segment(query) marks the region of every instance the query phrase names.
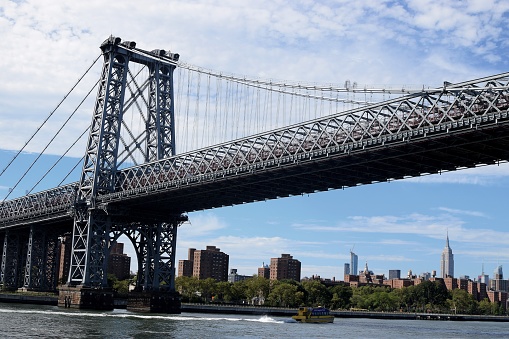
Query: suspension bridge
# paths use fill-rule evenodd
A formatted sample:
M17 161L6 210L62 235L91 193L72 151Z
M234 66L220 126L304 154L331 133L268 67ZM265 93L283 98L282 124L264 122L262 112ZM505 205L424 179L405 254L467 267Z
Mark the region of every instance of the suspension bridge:
M129 298L130 308L157 312L179 312L180 302L174 283L177 228L186 221L188 212L388 181L509 161L509 73L431 88L408 88L390 89L362 86L346 81L343 86L310 84L243 77L204 69L179 61L179 55L161 49L149 51L137 48L135 43L110 36L101 46L102 67L93 110L92 122L62 155L67 156L74 146L86 144L84 156L55 187L32 193L43 178L26 194L0 202L0 243L2 250L0 281L4 288L42 291L59 289L59 306L110 310L113 306L112 293L107 287L107 260L110 248L122 234L127 236L135 248L138 266L136 288ZM66 234L71 255L67 267L59 261L61 244ZM65 281L59 286L58 272L64 271ZM16 156L0 174L15 162ZM69 181L75 174L79 181Z

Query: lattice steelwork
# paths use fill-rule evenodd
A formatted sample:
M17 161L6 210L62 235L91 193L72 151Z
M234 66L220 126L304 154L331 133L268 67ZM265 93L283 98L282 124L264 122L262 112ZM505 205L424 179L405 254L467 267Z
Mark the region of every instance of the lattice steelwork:
M22 287L23 283L24 267L26 263L27 246L26 233L24 230L7 230L5 233L3 247L2 259L0 277L0 283L3 283L4 288L11 289Z
M134 246L137 258L138 268L138 273L136 285L137 290L142 291L149 291L174 290L175 270L175 256L177 229L183 222L187 221L187 216L183 215L170 217L167 223L121 223L113 226L110 240L110 244L114 244L120 235L124 235L128 237Z
M123 201L141 196L153 196L166 190L177 190L189 185L203 186L226 178L254 174L283 166L297 166L301 162L350 154L356 152L366 152L403 143L419 142L420 139L438 138L488 126L504 124L508 122L509 95L508 90L509 73L463 83L445 86L436 90L419 93L350 111L346 113L301 124L195 151L143 165L129 168L119 172L115 192L101 198L103 202ZM421 173L431 173L441 170L453 170L465 164L456 164L452 158L447 168L438 168L430 172L425 165L422 171L410 171L404 175L417 175ZM203 208L209 205L197 206L192 205L193 210ZM339 188L332 183L326 188ZM492 161L505 160L495 157ZM393 177L379 178L385 181Z
M24 275L24 282L23 287L30 290L46 290L51 291L56 289L57 281L56 273L58 245L57 236L57 232L49 227L44 228L36 225L31 225L28 237L27 257Z
M173 73L179 56L159 50L151 52L136 49L135 44L110 37L102 46L104 62L82 175L79 182L0 203L0 230L5 228L0 279L6 287L54 288L56 238L49 234L49 224L63 226L74 218L71 266L68 283L96 287L105 286L107 258L111 244L121 234L127 235L134 244L138 259L138 289L148 290L174 289L175 245L177 227L184 221L183 212L389 180L509 160L509 73L502 74L457 84L446 84L441 88L425 90L394 99L177 155L175 151ZM277 84L231 77L229 81L282 94L306 96L306 91L296 94L294 85ZM143 121L142 131L127 125L125 117L127 110L139 113ZM33 224L30 237L17 227ZM142 65L140 71L128 68L130 64ZM147 79L139 80L143 69L147 70Z
M135 50L135 44L131 42L123 42L118 38L110 37L101 46L104 57L104 62L82 173L77 194L74 215L74 225L69 283L100 287L107 285L107 258L109 249L109 236L112 225L112 218L101 209L97 209L96 201L99 196L114 192L115 174L118 170L120 145L123 144L125 157L132 157L130 146L136 145L135 149L140 149L139 142L140 136L135 137L130 129L131 142L126 142L121 136L121 126L127 127L123 119L125 106L135 105L141 112L142 108L136 99L143 96L145 84L149 84L149 104L147 142L145 153L148 158L155 156L159 158L171 154L174 148L172 127L172 88L171 75L175 66L174 55L169 55L164 51L159 50L150 56L147 51ZM139 86L135 77L129 69L129 62L144 64L150 68L150 79ZM132 95L125 104L124 96L127 87ZM126 80L131 76L130 81Z
M331 116L175 156L115 172L115 192L100 196L99 205L105 209L121 208L132 203L141 208L148 209L163 197L166 208L177 213L288 195L359 184L413 176L422 174L492 163L506 159L504 127L507 122L509 72L498 75L456 84L449 84L435 90L428 90ZM66 219L77 183L4 202L0 208L0 228L46 218ZM304 177L306 185L294 183L295 189L278 186L291 185L283 174L277 177L278 182L266 196L256 178L268 180L260 176L270 170L272 174L288 172L288 176L298 177L298 167L308 162L337 159L345 162L348 156L352 163L341 171L330 167L330 172L336 172L338 176ZM215 191L227 192L222 180L232 180L237 177L250 180L251 187L235 195L210 196ZM374 154L378 165L386 158L383 169L373 167L376 172L351 171L360 154ZM494 136L500 145L483 145L484 141L496 127L503 136ZM474 136L469 147L457 144L462 135ZM424 149L418 147L426 142L431 143L425 157L418 158ZM406 161L394 150L407 146ZM446 147L462 152L461 156L452 154L443 155ZM194 195L185 190L191 186L195 191ZM179 192L185 192L185 201ZM473 149L477 143L481 149ZM383 157L376 154L387 152ZM343 166L337 163L328 166ZM415 165L415 160L423 160Z
M149 98L149 106L147 128L147 153L146 162L163 159L170 156L175 155L175 134L173 125L174 121L173 78L173 72L175 67L169 67L160 63L153 63L150 67ZM158 51L158 54L165 56L166 51Z

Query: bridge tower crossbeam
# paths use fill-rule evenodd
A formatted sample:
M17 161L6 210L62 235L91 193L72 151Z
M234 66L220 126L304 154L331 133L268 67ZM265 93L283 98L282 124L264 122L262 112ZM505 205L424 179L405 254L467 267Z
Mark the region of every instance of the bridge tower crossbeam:
M110 37L101 45L104 61L82 170L73 211L74 219L71 260L67 286L60 289L59 304L69 307L113 309L111 292L107 287L107 267L110 248L120 234L126 234L133 242L137 251L139 265L138 270L139 284L136 290L148 293L154 292L170 294L172 305L159 305L158 311L179 312L180 302L174 291L175 252L177 227L186 219L179 214L154 219L133 211L120 211L111 209L107 204L98 203L98 196L115 193L115 185L120 159L121 130L125 109L135 104L140 111L140 106L136 101L140 96L146 104L144 137L134 137L134 142L139 149L140 139L145 140L144 161L148 162L161 159L175 155L173 73L179 56L159 49L149 52L137 49L134 42L122 42L120 38ZM129 70L129 63L136 63L147 67L149 71L148 80L138 87L136 76ZM136 300L137 308L146 306L150 296L144 295ZM130 157L129 145L125 145L126 158ZM142 95L148 86L148 102ZM127 87L132 96L126 99ZM142 239L138 244L134 239Z

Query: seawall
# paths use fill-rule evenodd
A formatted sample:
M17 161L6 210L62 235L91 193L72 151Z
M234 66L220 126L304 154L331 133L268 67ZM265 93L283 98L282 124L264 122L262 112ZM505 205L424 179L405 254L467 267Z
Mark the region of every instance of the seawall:
M468 315L460 314L417 313L389 312L349 311L348 311L331 311L330 313L338 318L361 318L384 319L417 320L435 320L458 321L479 321L502 322L509 322L509 316ZM181 312L199 313L234 314L259 315L269 315L290 317L296 314L296 309L290 308L281 308L257 306L227 305L182 303ZM20 293L14 294L0 294L0 302L7 303L16 303L57 306L58 302L58 297L54 296L44 296L24 295ZM115 299L115 308L126 308L126 300L122 299Z
M509 316L466 315L462 314L417 313L391 312L350 311L330 311L331 314L338 318L361 318L384 319L415 320L436 320L459 321L480 321L503 322L509 322ZM296 314L296 309L277 308L257 306L223 305L205 304L193 304L183 303L181 308L183 312L210 313L235 314L269 315L282 316L286 316L290 317Z

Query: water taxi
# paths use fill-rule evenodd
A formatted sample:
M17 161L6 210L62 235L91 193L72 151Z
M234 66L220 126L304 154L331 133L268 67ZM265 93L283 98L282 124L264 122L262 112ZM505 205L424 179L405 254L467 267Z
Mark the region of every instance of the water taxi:
M304 323L332 323L334 320L334 316L330 315L329 310L323 307L318 307L314 308L310 307L300 307L297 315L291 317L295 320Z

